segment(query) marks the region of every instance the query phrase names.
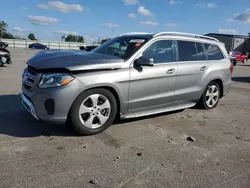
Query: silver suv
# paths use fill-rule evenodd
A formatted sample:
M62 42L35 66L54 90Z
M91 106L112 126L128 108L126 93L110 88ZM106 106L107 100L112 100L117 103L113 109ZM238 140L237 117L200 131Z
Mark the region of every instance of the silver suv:
M90 52L75 50L50 50L40 52L27 61L28 67L24 70L22 84L22 101L24 106L36 119L48 122L59 123L71 122L76 131L83 135L95 134L103 131L111 125L116 118L130 118L143 116L193 107L197 104L206 109L215 108L220 98L229 92L231 82L232 66L224 44L213 38L205 36L186 33L162 32L157 34L145 33L126 33L112 39Z

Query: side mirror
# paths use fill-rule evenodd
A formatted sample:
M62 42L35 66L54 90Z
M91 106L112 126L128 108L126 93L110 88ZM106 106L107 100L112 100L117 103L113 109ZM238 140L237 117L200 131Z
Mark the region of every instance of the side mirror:
M139 58L135 60L135 65L138 66L154 66L154 60L151 58L149 58L142 56L140 57Z

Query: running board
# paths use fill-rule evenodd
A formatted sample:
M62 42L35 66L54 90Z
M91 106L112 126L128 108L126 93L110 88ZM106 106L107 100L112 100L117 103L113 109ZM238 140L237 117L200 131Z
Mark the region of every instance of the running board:
M168 112L184 109L193 107L197 103L191 103L184 105L180 105L166 108L158 109L150 111L141 112L135 113L127 114L123 116L121 116L122 119L126 119L135 118L146 116L157 114Z

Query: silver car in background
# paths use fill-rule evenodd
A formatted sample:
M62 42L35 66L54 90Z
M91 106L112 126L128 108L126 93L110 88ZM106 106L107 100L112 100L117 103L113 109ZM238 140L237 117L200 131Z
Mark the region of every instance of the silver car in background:
M206 109L213 109L218 103L220 98L229 92L233 67L224 45L215 38L194 34L170 32L162 32L157 34L147 33L126 33L112 39L90 52L75 50L50 50L40 52L27 61L27 67L24 71L22 81L22 101L25 108L38 120L56 123L70 122L78 133L82 135L89 135L101 132L110 126L116 118L131 118L188 108L198 105Z

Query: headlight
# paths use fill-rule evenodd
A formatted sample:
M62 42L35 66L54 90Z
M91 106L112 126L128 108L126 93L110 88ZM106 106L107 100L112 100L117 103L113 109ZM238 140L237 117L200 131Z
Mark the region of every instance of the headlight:
M69 84L73 79L74 81L74 77L73 77L70 75L66 73L46 73L45 75L44 73L38 85L38 87L43 88L57 87L62 86Z

